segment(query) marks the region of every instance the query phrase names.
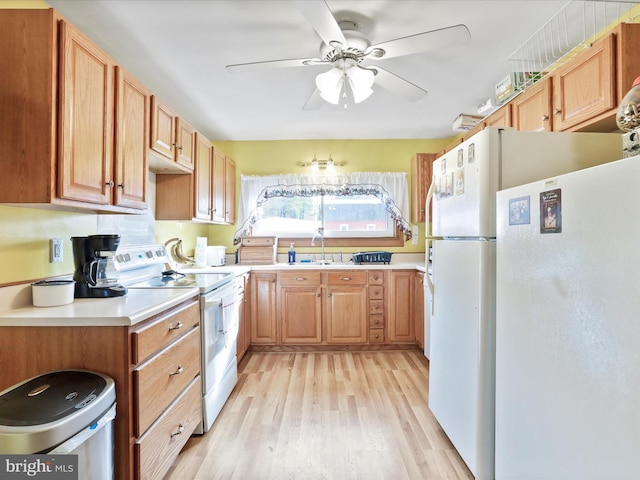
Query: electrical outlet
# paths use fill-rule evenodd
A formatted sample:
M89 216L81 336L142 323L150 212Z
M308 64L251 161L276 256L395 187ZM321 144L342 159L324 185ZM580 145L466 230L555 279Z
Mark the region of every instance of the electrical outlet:
M56 238L52 238L54 239L50 239L50 263L59 263L63 262L63 243L62 239Z
M412 225L412 245L418 245L419 241L418 237L419 233L419 229L418 225Z

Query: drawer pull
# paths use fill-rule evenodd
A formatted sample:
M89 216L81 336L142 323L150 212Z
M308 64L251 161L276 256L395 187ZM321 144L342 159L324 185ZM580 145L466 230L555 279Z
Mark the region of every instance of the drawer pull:
M296 277L296 281L305 281L308 280L304 277Z
M374 334L374 338L379 339L380 337L380 335L378 334Z
M170 331L175 330L182 328L183 325L182 322L178 321L178 323L174 326L170 326L168 330Z
M352 279L352 277L341 277L340 280L345 281L351 281Z
M176 371L174 372L170 372L169 376L172 377L176 375L177 375L181 374L184 370L182 365L178 365L178 367Z
M171 433L171 438L172 438L183 433L184 429L184 427L183 423L180 423L178 427L178 428L177 432Z

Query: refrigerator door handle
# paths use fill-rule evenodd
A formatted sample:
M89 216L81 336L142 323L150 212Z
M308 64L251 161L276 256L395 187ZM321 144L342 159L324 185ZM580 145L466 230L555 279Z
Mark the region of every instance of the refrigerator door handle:
M431 277L428 272L428 253L433 241L436 240L442 239L442 237L434 237L432 234L430 211L435 187L435 183L433 177L426 197L425 218L426 238L425 249L425 253L427 260L427 272L426 276L429 289L431 293L431 298L433 298L434 292L434 284ZM432 300L431 305L432 315L434 312L434 303Z

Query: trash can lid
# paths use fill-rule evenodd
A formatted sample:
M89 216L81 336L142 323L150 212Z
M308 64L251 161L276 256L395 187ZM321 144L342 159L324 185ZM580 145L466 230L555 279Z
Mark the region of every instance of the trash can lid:
M55 371L34 378L19 385L0 396L0 425L9 426L29 426L46 424L77 413L92 402L105 390L107 383L103 377L92 372L80 371Z

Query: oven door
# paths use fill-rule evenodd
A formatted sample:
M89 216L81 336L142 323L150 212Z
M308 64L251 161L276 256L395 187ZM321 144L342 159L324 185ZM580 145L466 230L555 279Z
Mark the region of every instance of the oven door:
M216 291L202 296L202 316L201 320L202 336L202 362L203 394L205 395L220 384L229 365L236 362L237 335L239 322L237 304L238 298L236 285L232 283Z

